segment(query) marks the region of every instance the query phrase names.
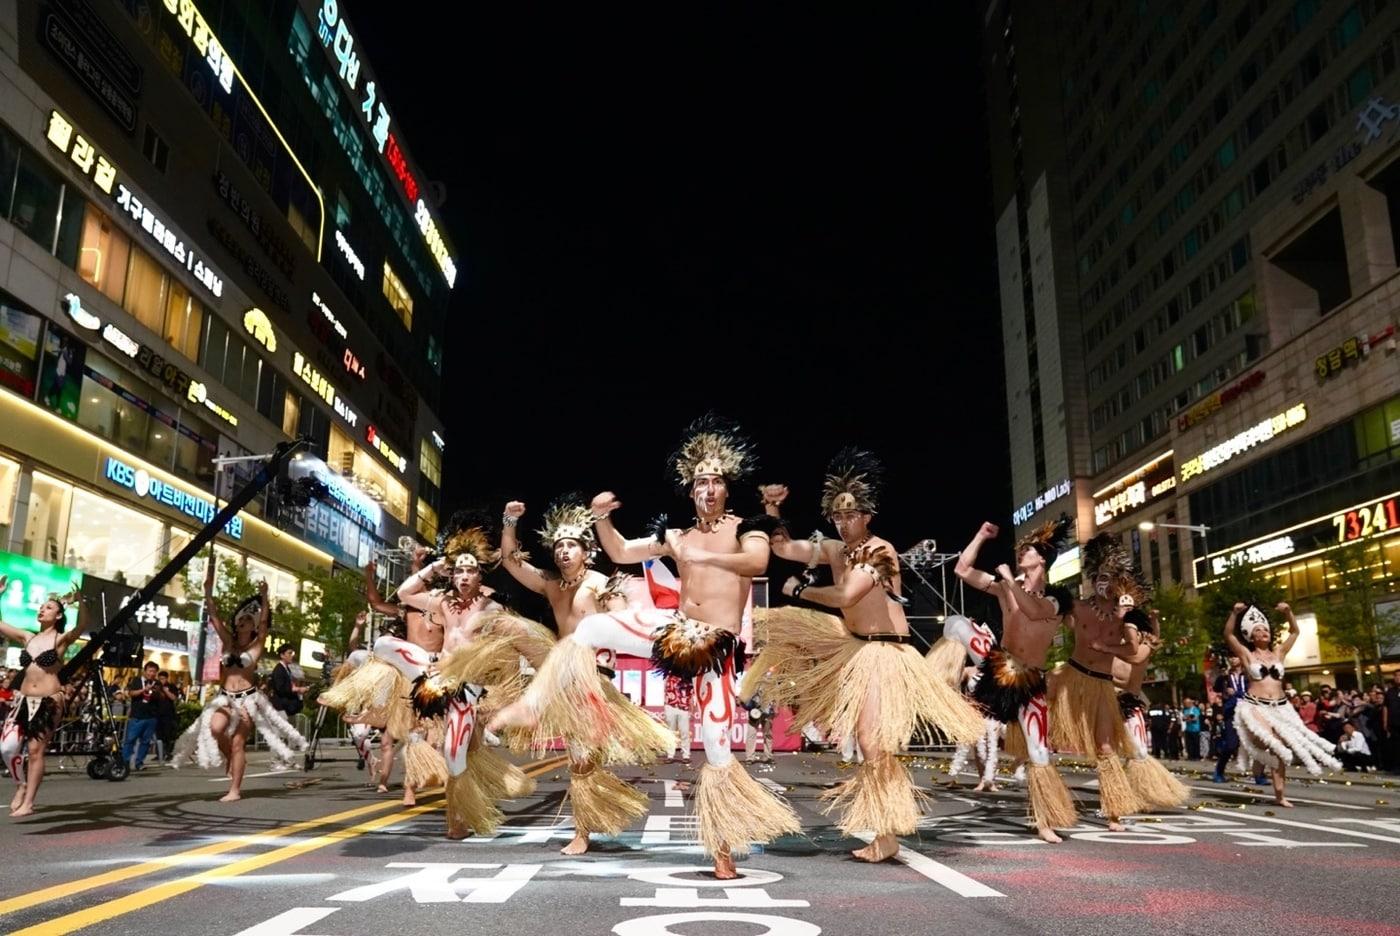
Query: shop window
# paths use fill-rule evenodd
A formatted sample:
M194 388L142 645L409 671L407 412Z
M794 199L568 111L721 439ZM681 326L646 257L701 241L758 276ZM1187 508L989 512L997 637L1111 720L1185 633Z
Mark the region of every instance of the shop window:
M409 493L406 486L396 478L375 458L357 446L353 439L336 427L332 425L327 448L327 463L332 469L353 480L357 486L383 507L385 511L404 524L408 524Z
M405 328L412 330L413 301L411 296L400 279L385 260L383 271L383 293L391 306L402 322Z
M73 492L72 486L36 471L32 474L22 546L23 553L29 557L56 564L64 564L65 537L68 527L68 518Z
M298 581L291 573L274 566L249 557L247 561L247 573L252 582L267 581L269 588L269 593L275 603L286 602L295 606L298 602Z
M163 269L144 251L134 247L130 254L130 261L123 307L152 332L158 334L162 333L168 297L168 278Z
M39 350L39 339L42 322L40 317L10 303L0 293L0 384L11 388L27 398L32 398L35 388Z
M47 252L53 252L63 185L57 175L34 153L26 151L20 155L9 219L16 227L37 243Z
M78 274L115 303L122 304L129 262L130 242L126 235L103 213L87 204L85 212L76 266Z
M79 490L74 493L65 564L100 577L137 586L145 584L159 567L162 551L164 525L160 520L119 505L112 500Z

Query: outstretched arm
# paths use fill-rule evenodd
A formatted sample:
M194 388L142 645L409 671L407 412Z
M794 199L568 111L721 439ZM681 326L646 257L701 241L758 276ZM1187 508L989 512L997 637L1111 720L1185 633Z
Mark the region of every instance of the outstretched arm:
M207 619L224 646L232 646L233 638L224 621L219 617L217 604L213 593L215 577L215 561L211 551L211 555L207 561L204 588L204 600Z
M1224 640L1231 653L1244 661L1249 661L1251 657L1246 646L1237 637L1237 618L1247 608L1243 602L1236 602L1226 620L1224 631Z
M7 639L21 643L25 643L31 635L29 633L18 628L0 621L0 635L2 635ZM8 586L8 577L0 574L0 595L2 597Z
M520 549L516 529L519 518L525 514L524 502L512 501L506 504L504 511L501 544L502 563L508 572L516 581L537 594L545 593L546 579L545 574L526 560L524 552Z
M1052 586L1044 596L1030 594L1015 580L1009 567L1003 564L998 569L1002 594L1010 599L1013 606L1032 620L1039 620L1068 614L1073 608L1073 597L1066 588Z
M396 617L402 612L400 606L384 599L377 585L376 564L372 559L364 568L367 602L374 611L392 617Z
M612 525L611 512L622 505L612 492L602 492L593 499L591 506L595 519L595 528L599 544L614 563L623 564L634 564L643 562L648 559L671 554L665 544L659 543L652 537L628 540Z
M959 556L954 571L959 579L979 590L990 591L997 585L997 580L989 573L979 570L975 566L981 546L987 541L995 538L999 532L999 527L989 522L984 522L968 545Z
M1282 602L1277 605L1277 610L1285 614L1289 623L1289 635L1282 643L1278 651L1281 656L1286 656L1291 650L1299 636L1299 626L1290 605L1286 602Z
M61 653L74 643L83 632L84 626L80 613L73 627L66 630L56 638L56 647ZM61 604L66 605L79 597L80 587L74 582L68 593L59 599Z
M823 541L820 533L814 533L812 538L807 540L793 540L785 528L771 533L770 546L772 553L783 559L802 563L811 568L830 561L823 546ZM787 499L789 492L786 485L778 484L767 484L759 487L765 513L777 519L781 519L780 506Z

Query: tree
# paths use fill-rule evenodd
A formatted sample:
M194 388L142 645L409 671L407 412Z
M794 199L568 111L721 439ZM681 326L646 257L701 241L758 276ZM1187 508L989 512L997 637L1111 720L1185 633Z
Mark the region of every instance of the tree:
M1286 591L1277 577L1258 570L1249 562L1239 561L1228 565L1222 574L1200 591L1200 606L1203 626L1215 629L1217 635L1223 634L1224 624L1237 601L1256 605L1272 617L1274 607L1286 599ZM1215 642L1224 643L1218 635Z
M1329 600L1316 604L1315 609L1325 636L1335 646L1351 651L1358 663L1358 684L1362 685L1361 662L1379 664L1383 648L1392 645L1400 636L1400 618L1392 611L1376 608L1377 599L1389 593L1389 589L1377 586L1375 571L1379 563L1378 546L1360 540L1334 549L1328 554L1326 562L1329 571L1335 578Z
M1152 602L1152 608L1156 612L1161 628L1161 644L1152 657L1152 665L1166 674L1172 687L1173 703L1177 702L1179 685L1184 679L1203 672L1203 660L1220 635L1211 626L1208 618L1203 618L1201 602L1189 595L1184 587L1178 583L1158 587Z
M299 607L284 601L275 604L274 631L280 639L294 642L303 637L312 637L326 644L332 652L339 654L346 645L356 614L367 609L361 577L352 570L340 568L331 571L315 568L303 576ZM309 661L301 661L305 668Z

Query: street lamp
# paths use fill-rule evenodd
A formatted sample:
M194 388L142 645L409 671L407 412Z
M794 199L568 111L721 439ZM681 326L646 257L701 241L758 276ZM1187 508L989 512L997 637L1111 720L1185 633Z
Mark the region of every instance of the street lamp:
M1182 529L1196 532L1201 534L1204 557L1209 558L1208 533L1212 527L1202 524L1197 525L1189 524L1161 523L1150 521L1144 521L1139 524L1139 530L1150 532L1157 528Z

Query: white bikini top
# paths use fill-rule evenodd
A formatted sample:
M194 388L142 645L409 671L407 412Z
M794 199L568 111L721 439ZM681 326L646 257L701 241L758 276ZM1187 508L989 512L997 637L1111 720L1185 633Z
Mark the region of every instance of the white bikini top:
M1245 670L1251 680L1258 681L1268 678L1282 680L1285 670L1281 662L1265 664L1252 661Z

